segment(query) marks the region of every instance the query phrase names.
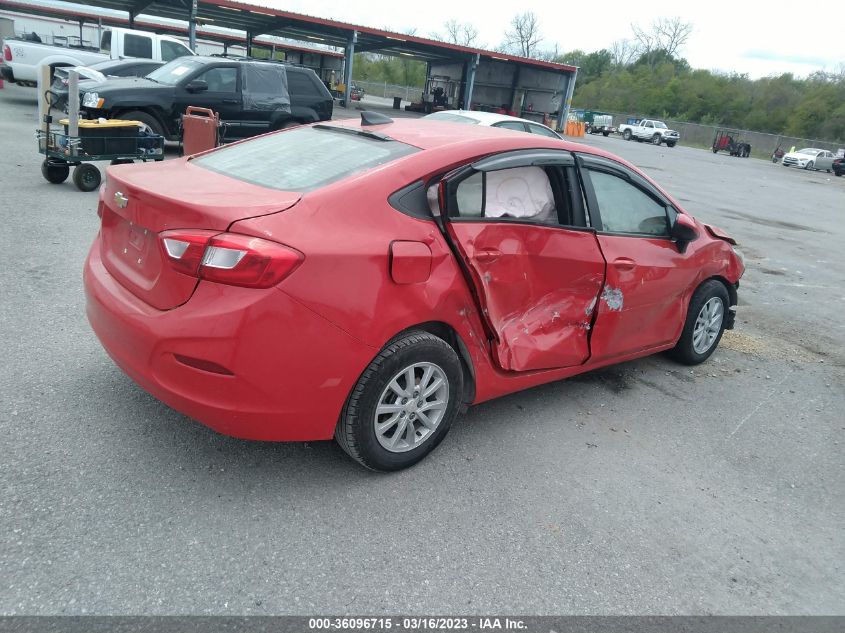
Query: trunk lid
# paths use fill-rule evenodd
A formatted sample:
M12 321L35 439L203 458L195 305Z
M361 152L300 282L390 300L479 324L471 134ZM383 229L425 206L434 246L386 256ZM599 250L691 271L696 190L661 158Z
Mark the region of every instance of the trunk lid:
M172 269L157 235L163 231L175 229L197 229L224 232L233 222L282 211L296 204L302 194L259 187L195 166L184 159L141 165L114 166L109 168L107 181L99 204L102 221L100 234L102 257L105 267L124 287L151 306L161 310L171 309L185 303L194 291L198 279Z

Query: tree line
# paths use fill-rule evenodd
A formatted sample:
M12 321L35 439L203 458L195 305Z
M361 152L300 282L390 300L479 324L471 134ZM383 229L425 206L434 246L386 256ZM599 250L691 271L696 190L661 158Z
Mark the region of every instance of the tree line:
M544 48L539 19L530 10L514 16L502 42L489 48L527 57L579 66L573 106L602 111L638 113L647 116L832 141L845 140L845 65L836 72L817 71L804 79L788 73L756 79L740 73L728 73L692 68L680 53L694 30L692 25L676 17L660 18L648 25L631 24L632 38L614 42L607 48L591 52L576 50L562 52L556 47ZM364 53L355 57L354 78L421 87L425 79L425 64L417 61ZM431 38L467 46L486 48L478 39L478 32L471 24L448 20L441 32L429 33Z

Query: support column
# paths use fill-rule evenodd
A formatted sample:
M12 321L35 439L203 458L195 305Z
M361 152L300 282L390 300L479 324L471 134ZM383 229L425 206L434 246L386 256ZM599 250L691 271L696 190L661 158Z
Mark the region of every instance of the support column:
M246 57L252 57L253 39L253 33L250 31L246 31Z
M197 0L191 0L188 23L189 31L189 48L196 53L196 26L198 13Z
M357 42L357 31L353 31L348 39L344 62L345 64L344 71L345 69L345 87L344 104L348 109L351 105L351 90L353 71L353 65L355 46Z
M558 130L564 130L566 121L568 120L568 116L574 91L575 84L577 77L577 67L576 70L568 76L566 91L562 98L560 110L557 125Z
M135 16L134 12L130 11L129 13L128 28L130 29L134 29ZM97 19L101 22L101 17Z
M466 86L464 94L464 109L471 110L471 106L476 72L480 59L480 54L476 54L466 63L468 64L467 73Z
M80 47L84 46L83 37L84 34L83 31L84 20L79 19L79 33Z

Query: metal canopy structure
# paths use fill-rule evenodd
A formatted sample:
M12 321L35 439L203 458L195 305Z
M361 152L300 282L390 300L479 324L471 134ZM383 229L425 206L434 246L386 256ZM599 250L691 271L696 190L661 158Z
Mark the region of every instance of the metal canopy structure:
M188 21L189 41L194 44L198 26L213 26L245 31L247 48L259 42L254 38L264 35L284 37L316 45L344 48L346 88L346 103L350 102L352 69L355 52L377 52L387 55L400 56L427 62L429 70L432 64L459 63L463 65L462 82L462 103L472 104L475 75L479 65L506 63L517 70L523 68L554 74L553 82L562 94L558 122L565 118L572 95L577 67L521 57L492 51L457 45L431 39L336 21L233 0L72 0L79 4L126 12L130 26L137 25L135 18L141 14L157 17ZM213 37L203 32L203 37Z

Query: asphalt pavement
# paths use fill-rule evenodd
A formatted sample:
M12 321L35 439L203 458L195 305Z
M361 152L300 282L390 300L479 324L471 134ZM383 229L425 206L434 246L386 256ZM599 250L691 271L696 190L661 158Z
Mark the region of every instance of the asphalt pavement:
M86 324L81 274L85 254L97 231L96 193L80 193L70 182L52 186L41 177L34 139L34 90L7 85L0 93L0 322L5 343L0 372L0 614L483 614L845 614L845 498L845 324L845 179L680 146L672 149L601 137L584 139L629 159L655 178L690 211L736 235L748 259L737 324L708 363L690 369L657 355L513 395L469 409L436 452L411 470L388 475L364 471L331 442L276 444L241 441L215 434L145 394L113 365Z

